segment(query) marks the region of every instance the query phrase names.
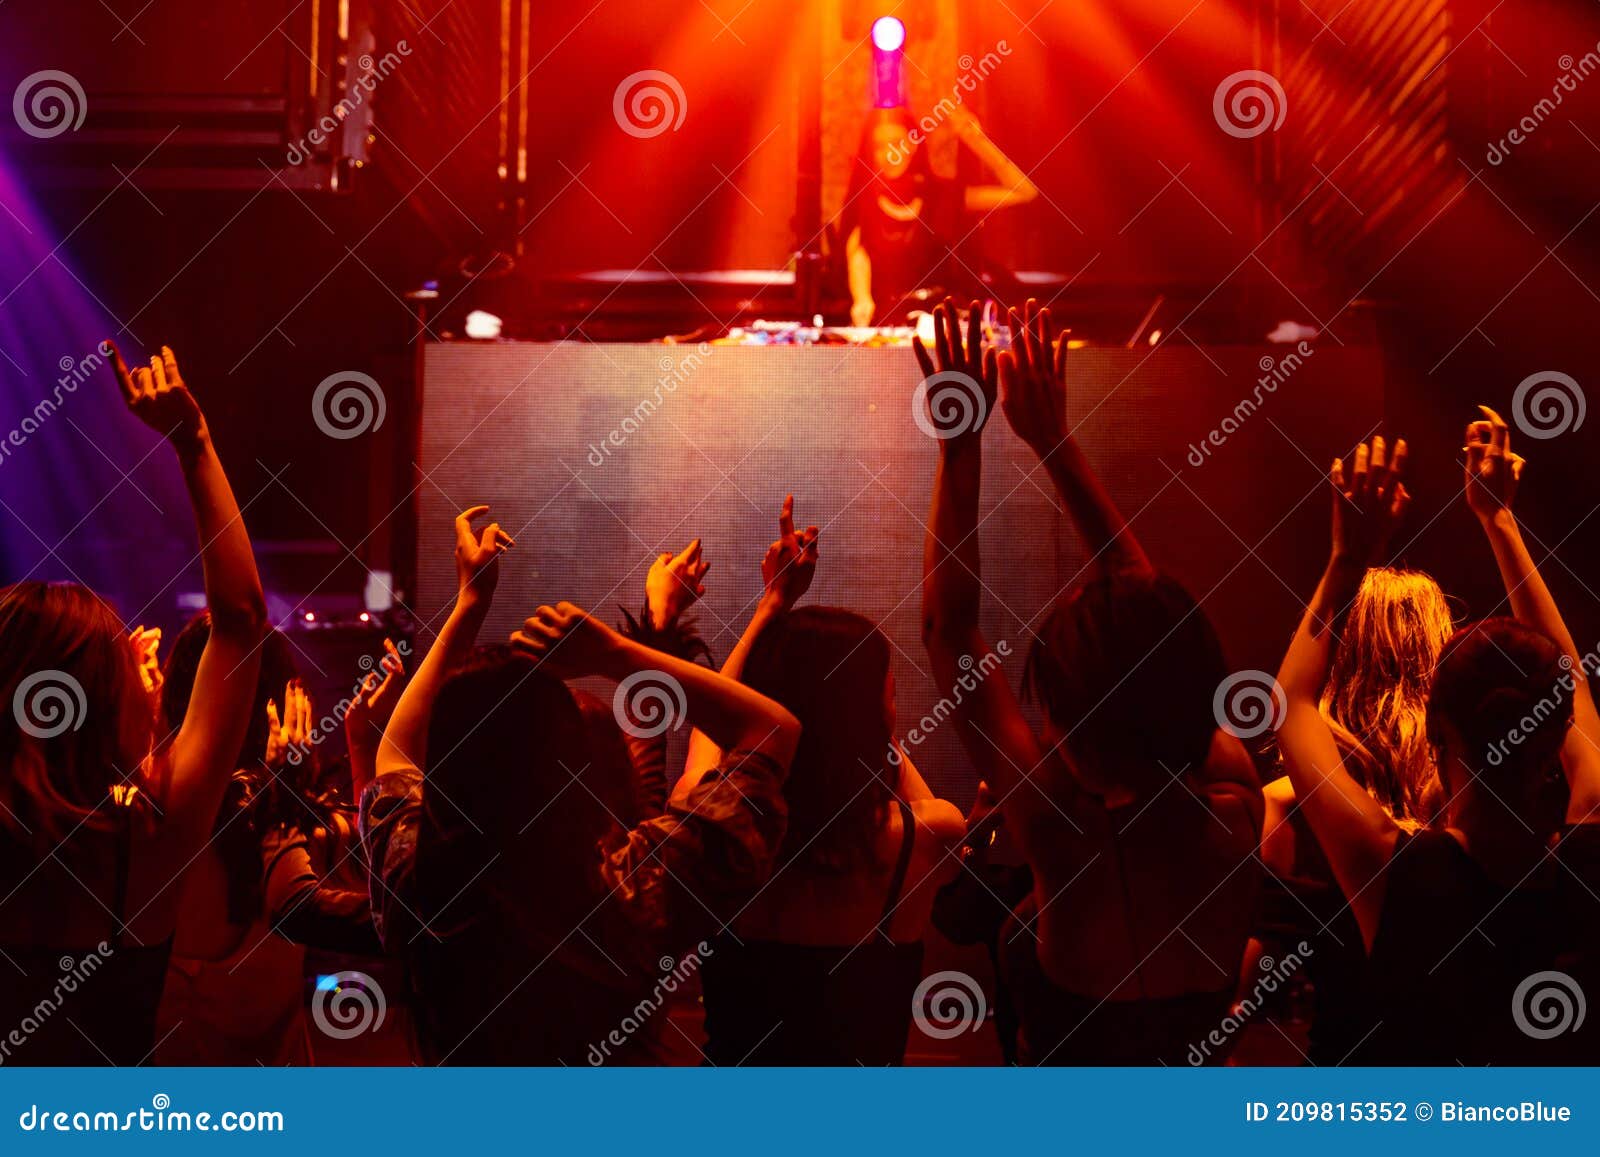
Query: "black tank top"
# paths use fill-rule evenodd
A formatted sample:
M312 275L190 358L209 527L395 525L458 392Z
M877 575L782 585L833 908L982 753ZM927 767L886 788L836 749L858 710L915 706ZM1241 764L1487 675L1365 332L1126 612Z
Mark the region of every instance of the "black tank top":
M708 1060L715 1065L880 1066L902 1064L913 1013L913 996L921 974L923 943L892 943L887 932L905 884L915 836L915 819L908 804L899 802L904 834L882 912L873 935L866 943L848 946L817 946L719 936L702 964Z
M116 833L114 920L117 931L112 939L95 944L54 947L6 945L0 969L8 977L0 986L0 1023L16 1030L14 1035L0 1036L0 1064L40 1066L135 1066L147 1061L154 1048L156 1018L172 944L171 938L157 945L126 944L125 926L132 843L132 810L118 807L120 825Z

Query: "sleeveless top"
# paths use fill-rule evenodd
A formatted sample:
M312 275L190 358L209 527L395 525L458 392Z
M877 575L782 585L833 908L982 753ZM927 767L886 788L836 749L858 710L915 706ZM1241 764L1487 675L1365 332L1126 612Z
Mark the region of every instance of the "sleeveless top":
M147 1061L154 1046L156 1017L172 943L171 938L154 945L125 944L125 925L132 845L131 815L125 807L117 836L113 915L118 930L113 939L95 944L51 947L6 945L0 948L0 968L8 977L0 987L0 1022L9 1029L0 1039L0 1065L134 1066Z
M913 1014L913 995L921 977L923 941L897 943L888 939L888 930L906 880L915 836L915 818L908 804L898 800L904 834L882 912L871 938L856 946L819 946L718 936L702 962L708 1061L715 1065L884 1066L902 1064Z
M1584 994L1600 991L1596 929L1600 916L1600 823L1565 828L1553 852L1511 889L1495 882L1456 839L1443 830L1400 834L1390 863L1382 912L1370 956L1369 982L1378 1027L1360 1054L1362 1063L1417 1065L1590 1065L1600 1062L1600 1028L1584 1015Z

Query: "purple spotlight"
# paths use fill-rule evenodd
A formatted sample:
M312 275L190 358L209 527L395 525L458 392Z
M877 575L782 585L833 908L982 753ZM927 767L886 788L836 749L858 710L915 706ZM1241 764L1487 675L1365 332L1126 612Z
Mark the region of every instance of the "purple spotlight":
M895 52L903 47L906 35L905 27L902 21L892 16L884 16L876 19L872 26L871 37L874 47L883 52Z

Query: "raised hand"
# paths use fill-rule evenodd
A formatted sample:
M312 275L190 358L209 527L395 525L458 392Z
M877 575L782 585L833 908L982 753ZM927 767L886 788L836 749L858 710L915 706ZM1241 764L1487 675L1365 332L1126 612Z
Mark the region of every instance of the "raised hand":
M206 432L205 422L199 406L183 380L173 352L168 346L161 347L160 356L150 358L148 366L141 365L131 371L116 346L108 340L105 345L111 352L115 372L129 410L142 421L180 448L192 445Z
M1012 348L997 354L1002 408L1013 431L1041 457L1051 453L1069 436L1065 402L1066 338L1058 338L1049 308L1040 309L1031 297L1020 315L1016 309L1009 310L1009 324L1013 336Z
M281 716L277 700L269 700L266 709L268 728L265 761L269 768L280 768L286 761L299 762L298 752L303 751L308 743L312 728L312 710L310 698L302 683L296 679L286 685Z
M605 672L625 641L620 635L572 603L563 601L553 606L540 606L509 639L512 650L564 679Z
M703 579L712 564L701 559L701 540L697 537L678 555L662 552L651 566L646 579L646 601L653 627L661 631L674 622L697 600L705 594Z
M976 442L993 411L998 391L995 351L982 346L982 303L972 301L964 339L953 299L948 299L933 312L938 369L919 338L913 337L914 352L924 376L922 403L927 407L925 431L952 446Z
M348 706L343 721L353 780L357 794L376 775L376 759L383 732L394 712L405 686L406 674L402 657L393 641L386 638L384 642L385 655L376 668L366 675Z
M1329 472L1333 488L1333 555L1364 567L1373 564L1387 545L1389 538L1411 499L1402 481L1408 446L1403 439L1396 441L1392 455L1388 455L1384 438L1380 436L1358 446L1352 461L1335 459Z
M809 526L802 532L796 534L793 518L793 494L786 496L779 518L779 539L770 545L762 562L762 576L767 595L779 602L784 610L792 608L809 588L813 580L818 557L817 540L819 532L817 526Z
M129 638L134 650L142 682L147 692L157 695L161 690L165 679L157 656L162 636L161 628L146 628L141 625L135 627L130 633Z
M470 522L489 511L489 505L476 505L462 512L455 519L456 542L455 556L458 579L458 603L465 608L487 607L498 581L498 561L501 554L515 545L514 540L502 530L498 522L491 522L480 532L473 529Z
M1466 428L1464 451L1465 496L1469 507L1481 521L1487 521L1502 509L1510 510L1526 460L1510 450L1509 429L1502 417L1487 406L1480 406L1484 419L1471 422Z

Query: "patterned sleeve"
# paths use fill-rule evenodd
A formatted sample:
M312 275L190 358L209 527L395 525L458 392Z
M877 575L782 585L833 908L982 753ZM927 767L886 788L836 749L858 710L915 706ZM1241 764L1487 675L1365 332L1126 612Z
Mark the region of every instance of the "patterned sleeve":
M372 924L368 892L340 886L331 870L320 877L313 863L306 835L280 828L266 834L262 842L265 892L269 917L276 932L290 941L327 950L375 954L381 951Z
M757 892L770 876L786 824L787 810L782 792L786 766L755 751L733 751L692 790L684 801L601 845L601 886L611 900L606 919L622 923L611 943L626 947L635 961L653 970L657 958L718 933Z
M359 819L361 842L369 867L369 893L373 926L385 950L398 951L408 944L421 928L414 914L418 906L416 891L416 855L422 808L423 777L418 771L411 770L380 775L363 791Z

